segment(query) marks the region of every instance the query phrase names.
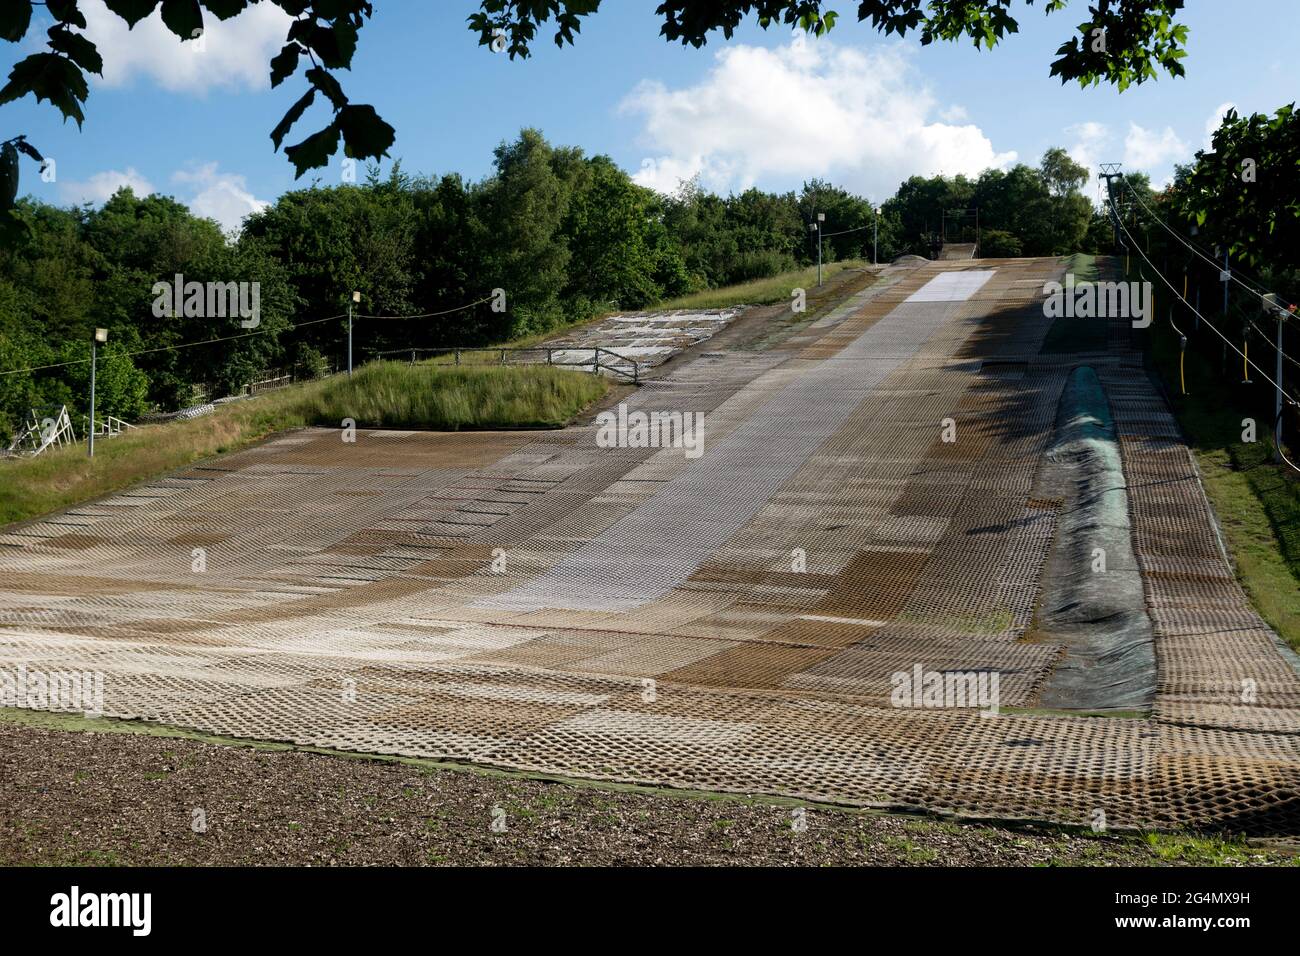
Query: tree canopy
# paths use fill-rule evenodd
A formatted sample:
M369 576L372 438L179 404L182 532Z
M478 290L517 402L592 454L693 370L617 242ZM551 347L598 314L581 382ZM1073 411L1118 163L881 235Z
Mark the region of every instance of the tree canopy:
M808 227L824 214L824 259L871 258L877 230L882 261L906 252L927 254L945 211L979 209L986 255L1051 254L1077 251L1090 237L1092 214L1067 156L1050 150L1042 164L966 177L913 177L876 213L869 200L833 183L812 179L798 191L770 192L755 188L720 197L689 181L670 197L641 186L608 158L549 143L539 131L527 129L495 150L491 174L481 180L409 174L399 162L383 177L373 165L361 183L296 189L247 219L234 238L172 199L121 190L100 209L58 208L23 197L14 206L25 236L0 248L0 373L0 436L33 406L63 403L80 410L91 329L110 329L101 399L104 411L131 420L148 408L173 409L194 402L200 392L225 395L275 371L309 376L344 359L347 305L352 291L360 291L366 316L396 316L441 312L485 299L496 288L507 290L506 312L483 305L428 319L360 319L353 330L359 359L397 350L487 344L550 331L614 309L636 309L692 292L775 275L816 262L816 235ZM154 284L181 273L187 281L259 283L262 317L256 334L246 335L236 319L158 315L152 307Z
M351 69L363 26L375 9L370 0L104 0L108 9L132 27L158 10L165 26L183 42L196 42L202 37L206 15L225 21L256 3L272 3L293 17L282 50L269 61L270 84L275 88L301 71L307 88L270 133L275 150L283 147L299 178L308 170L325 166L341 146L346 156L360 160L384 157L395 141L396 132L370 104L352 103L334 71ZM1107 82L1121 89L1155 78L1160 70L1181 77L1187 29L1175 20L1184 0L1094 0L1087 19L1059 48L1050 74L1086 85ZM76 0L6 0L0 7L0 38L17 43L30 31L35 6L44 6L55 23L47 32L46 50L18 60L0 91L0 105L31 96L48 103L81 126L89 90L85 73L102 74L103 58L83 32L88 24ZM967 38L979 48L992 48L1019 28L1007 0L859 0L857 18L884 33L919 34L921 44ZM664 0L656 8L665 40L701 47L715 32L729 38L743 21L752 18L764 28L780 23L822 35L834 27L838 16L820 0ZM515 57L527 57L542 25L553 24L556 45L573 44L584 19L598 12L601 0L481 0L480 10L467 19L482 45ZM20 155L41 162L40 153L19 135L0 145L0 228L7 228L18 189ZM331 121L292 145L283 144L308 111L317 102L328 105ZM1050 14L1066 9L1069 0L1044 0L1041 8Z

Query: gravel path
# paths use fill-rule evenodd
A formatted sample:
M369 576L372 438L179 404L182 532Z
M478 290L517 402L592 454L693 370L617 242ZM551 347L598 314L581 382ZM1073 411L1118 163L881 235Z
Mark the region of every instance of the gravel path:
M55 730L1 721L0 726L0 865L769 865L1147 865L1168 862L1213 862L1189 841L1075 834L1044 828L1007 828L729 799L568 785L524 778L285 750L273 751L135 734ZM1213 851L1214 862L1265 864L1294 862L1284 851L1231 844Z

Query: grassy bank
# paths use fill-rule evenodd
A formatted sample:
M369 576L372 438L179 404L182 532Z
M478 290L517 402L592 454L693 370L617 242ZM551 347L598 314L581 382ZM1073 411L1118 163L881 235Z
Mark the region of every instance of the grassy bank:
M277 431L310 425L338 426L348 417L359 426L442 430L561 426L605 394L610 383L592 375L550 368L507 367L456 369L434 368L422 364L376 363L360 368L351 380L343 376L296 386L248 400L218 407L213 414L193 420L146 426L96 444L96 457L88 459L84 445L51 450L35 458L0 462L0 525L30 519L146 481L200 459L245 447Z
M766 278L702 291L650 304L640 308L607 311L595 316L541 332L506 340L496 341L484 346L482 352L468 352L462 356L462 364L497 362L497 357L489 350L503 347L524 348L542 346L561 335L568 336L601 323L613 315L637 312L649 313L662 311L723 309L746 305L766 305L789 301L793 288L806 288L810 300L816 299L817 269L813 266ZM845 260L823 264L823 282L845 271L871 267L867 260ZM449 355L438 359L438 364L450 364L454 361Z
M790 300L793 288L815 289L817 282L817 267L812 267L736 285L698 292L660 303L652 307L654 311L684 309L717 309L745 305L765 305ZM861 268L869 264L862 260L847 260L823 265L823 280L849 269Z

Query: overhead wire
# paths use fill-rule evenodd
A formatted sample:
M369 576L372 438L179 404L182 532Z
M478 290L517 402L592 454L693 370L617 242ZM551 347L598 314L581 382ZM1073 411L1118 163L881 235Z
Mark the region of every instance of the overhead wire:
M294 323L288 326L260 328L252 331L198 341L136 350L114 354L132 357L170 351L175 351L242 339L270 332L288 332L306 327L347 318L346 312L337 315ZM493 296L488 296L475 302L444 311L397 316L375 316L354 314L353 319L378 319L397 320L439 317L467 310L492 300ZM92 360L88 357L56 363L0 371L0 376L5 376L87 364Z
M1300 401L1286 391L1282 385L1270 376L1257 364L1249 359L1247 352L1237 348L1213 323L1181 295L1176 286L1154 264L1148 256L1137 243L1135 238L1122 221L1122 217L1117 217L1116 221L1126 236L1153 273L1167 286L1172 294L1181 302L1216 335L1221 338L1226 346L1242 357L1244 367L1254 368L1282 397L1285 403L1295 408L1300 408ZM1285 464L1293 470L1300 474L1300 465L1290 459L1286 454L1281 441L1277 440L1274 445L1278 455ZM1182 349L1185 353L1187 339L1170 317L1170 324L1179 333L1182 343ZM1281 412L1274 423L1275 434L1280 434ZM1180 353L1180 378L1182 375L1182 362ZM1185 380L1183 386L1185 393Z

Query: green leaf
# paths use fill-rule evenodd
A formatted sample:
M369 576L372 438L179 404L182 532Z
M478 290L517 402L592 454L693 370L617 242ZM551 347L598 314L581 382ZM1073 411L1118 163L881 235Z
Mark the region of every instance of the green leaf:
M76 0L46 0L46 7L56 20L84 29L88 26L83 14L79 11ZM9 0L10 4L15 0ZM18 0L19 3L25 0Z
M344 24L333 27L325 26L314 20L296 20L290 27L288 35L290 40L295 40L307 47L318 57L322 65L329 68L349 67L356 47L356 30Z
M63 53L72 59L77 65L90 72L102 75L103 61L95 45L83 35L53 27L49 32L50 37L49 46L54 51Z
M220 20L227 20L239 14L248 6L249 0L205 0L204 4L205 8Z
M26 142L25 137L19 136L13 141L13 145L22 153L36 161L43 163L45 159L37 149Z
M376 158L384 156L395 141L395 130L377 114L372 105L350 105L340 111L336 121L343 135L346 155L355 159Z
M198 0L163 0L161 14L163 22L172 32L183 40L191 40L203 31L203 15Z
M0 9L0 39L12 42L18 42L25 35L30 25L33 6L20 0L20 2L4 4Z
M133 27L137 23L149 16L159 4L160 0L104 0L107 7L113 12L125 19L129 27Z
M38 101L48 100L62 112L65 118L75 119L80 127L85 119L80 104L84 103L89 91L84 77L79 67L70 60L55 53L40 53L29 56L15 65L5 86L0 89L0 105L20 99L29 94L35 95Z
M314 87L308 90L289 110L271 133L271 137L277 150L281 147L282 141L291 128L312 104L317 93Z
M285 154L296 167L296 178L300 178L308 169L321 167L327 165L331 156L337 151L340 134L340 130L337 122L333 122L328 126L313 134L299 144L285 148Z
M279 85L296 71L302 50L301 46L295 42L291 42L283 47L280 53L271 59L271 84L273 88Z
M15 204L19 182L19 171L18 152L13 144L7 143L0 151L0 213L7 213Z
M346 15L356 5L350 0L316 0L313 4L313 11L320 18L331 21Z
M310 83L328 97L336 110L344 108L348 104L348 100L339 83L332 75L325 70L318 67L314 67L306 71L305 76Z

